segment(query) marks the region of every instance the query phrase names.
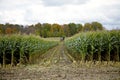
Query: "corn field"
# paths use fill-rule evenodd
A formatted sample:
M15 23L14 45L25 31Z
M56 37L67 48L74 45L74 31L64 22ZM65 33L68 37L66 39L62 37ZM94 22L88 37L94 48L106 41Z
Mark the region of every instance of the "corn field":
M70 38L65 41L65 43L66 47L71 55L75 57L76 60L85 61L109 61L107 62L112 61L120 61L120 31L116 31L118 30L114 31L110 31L94 32L89 32L83 33L85 32L76 35L76 36Z
M51 41L45 40L39 37L31 35L22 35L16 34L18 35L0 35L0 62L3 66L4 68L6 64L11 64L11 66L14 66L19 63L22 64L30 63L33 60L37 58L35 57L38 57L49 49L57 45L57 42L55 41Z

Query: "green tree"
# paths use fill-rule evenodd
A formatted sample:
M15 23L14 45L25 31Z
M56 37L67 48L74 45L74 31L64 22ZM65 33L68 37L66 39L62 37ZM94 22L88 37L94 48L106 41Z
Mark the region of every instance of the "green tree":
M36 25L35 23L35 32L36 34L41 36L42 38L42 27L41 23L37 23Z
M95 31L100 30L104 30L104 28L102 24L98 22L92 22L91 25L92 30Z
M91 31L91 24L89 23L85 23L84 26L84 28L83 28L85 32L87 31Z
M77 33L83 31L83 27L82 24L76 24L77 28Z
M68 24L70 32L70 36L71 36L77 33L77 27L75 23L70 23Z
M43 29L43 33L44 37L50 37L51 35L51 31L50 33L51 29L51 24L47 23L45 23L42 25Z

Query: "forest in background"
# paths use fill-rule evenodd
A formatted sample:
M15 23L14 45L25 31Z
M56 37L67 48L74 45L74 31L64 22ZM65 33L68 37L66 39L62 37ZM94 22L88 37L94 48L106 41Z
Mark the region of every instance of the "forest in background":
M25 26L17 24L12 24L8 23L4 24L0 24L0 34L31 34L38 35L45 38L48 37L59 37L64 36L68 37L73 36L73 35L78 33L81 32L94 31L98 31L105 30L105 29L101 23L97 22L93 22L91 23L86 23L83 25L79 23L80 24L73 23L65 24L61 25L56 23L52 24L48 23L42 23L44 24L39 23L32 25Z

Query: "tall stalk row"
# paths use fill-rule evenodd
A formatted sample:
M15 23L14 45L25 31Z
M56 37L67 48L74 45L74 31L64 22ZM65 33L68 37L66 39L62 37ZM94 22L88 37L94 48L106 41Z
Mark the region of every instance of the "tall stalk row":
M46 41L38 37L31 35L30 36L24 35L1 35L0 38L0 62L3 66L4 68L6 64L11 64L11 66L14 66L19 63L20 64L26 63L25 64L30 62L30 57L31 57L37 54L37 55L41 55L42 54L52 47L57 45L57 42L53 41Z
M95 60L100 61L120 61L120 50L119 52L120 48L120 31L104 31L100 32L90 32L77 34L77 35L71 38L66 40L65 43L68 50L71 54L73 56L78 60L85 61L91 61Z

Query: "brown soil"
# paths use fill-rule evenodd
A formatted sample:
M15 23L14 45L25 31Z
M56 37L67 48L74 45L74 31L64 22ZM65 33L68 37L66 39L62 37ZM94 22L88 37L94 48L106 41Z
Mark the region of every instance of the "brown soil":
M25 66L22 66L22 65L9 69L10 68L4 69L0 69L0 80L120 80L120 62L116 63L110 62L112 63L107 64L106 62L99 63L101 62L96 62L96 64L93 64L93 62L80 63L75 61L73 57L69 54L64 46L63 42L62 42L56 47L51 49L41 56L41 59L38 59L36 63L38 64L33 64Z

